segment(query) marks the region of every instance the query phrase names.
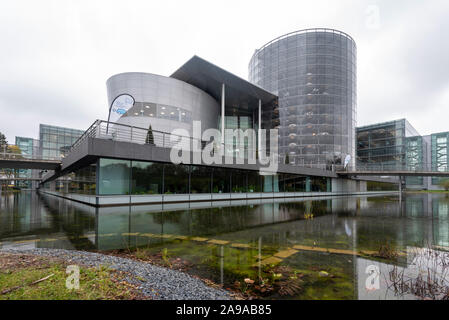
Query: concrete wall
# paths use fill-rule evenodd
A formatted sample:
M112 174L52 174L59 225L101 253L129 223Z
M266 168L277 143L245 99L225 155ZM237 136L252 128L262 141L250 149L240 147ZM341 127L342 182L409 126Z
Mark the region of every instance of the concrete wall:
M190 203L204 203L198 206L208 206L220 204L226 205L236 201L242 201L242 205L264 203L271 203L277 199L280 201L290 199L301 201L303 199L311 199L316 200L325 197L340 197L344 198L348 196L371 196L389 194L397 194L397 192L328 192L288 193L279 192L273 193L244 193L222 194L195 194L161 195L133 195L103 196L72 194L65 194L50 190L41 190L42 193L72 200L93 206L106 207L126 205L171 204L180 208L190 207ZM342 200L340 204L339 200L336 203L341 206L346 201Z
M360 181L345 179L332 179L332 192L336 192L338 193L342 192L347 193L353 193L360 192ZM366 181L365 183L365 192L366 190Z

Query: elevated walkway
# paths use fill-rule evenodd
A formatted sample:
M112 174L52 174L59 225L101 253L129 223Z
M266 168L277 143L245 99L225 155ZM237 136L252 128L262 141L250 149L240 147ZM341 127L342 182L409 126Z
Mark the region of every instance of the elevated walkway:
M401 177L407 177L411 176L420 177L445 177L449 178L449 172L429 171L402 171L337 171L337 175L346 177L365 176L386 176L390 177L394 176Z
M0 169L6 168L11 169L29 169L52 170L58 170L61 165L61 160L52 158L47 158L32 156L28 156L20 154L4 153L0 153Z

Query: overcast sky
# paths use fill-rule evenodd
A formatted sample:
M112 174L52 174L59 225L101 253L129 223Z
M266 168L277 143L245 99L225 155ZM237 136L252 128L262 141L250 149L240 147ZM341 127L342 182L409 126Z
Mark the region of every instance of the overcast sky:
M315 27L325 27L339 29L353 36L358 46L358 126L406 117L422 135L449 130L449 1L445 0L377 0L327 0L302 1L263 0L253 1L241 0L169 1L106 0L44 1L0 0L0 131L6 134L9 142L13 144L16 135L38 138L38 124L43 123L85 129L96 119L106 119L108 110L105 81L113 74L132 71L155 73L168 76L195 54L247 80L249 61L255 49L277 36L300 29Z

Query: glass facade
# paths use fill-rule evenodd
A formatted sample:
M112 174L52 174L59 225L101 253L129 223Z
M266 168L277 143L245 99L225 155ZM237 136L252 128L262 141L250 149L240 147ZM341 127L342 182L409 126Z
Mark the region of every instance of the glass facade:
M225 108L225 129L241 129L244 133L249 129L254 129L256 133L259 127L258 104L258 99L251 99L251 101L245 101L240 104L235 100L228 99ZM266 141L266 146L261 146L263 150L270 151L270 143L269 130L277 126L279 122L278 111L278 103L277 99L261 105L261 129L267 129L265 143ZM249 141L250 137L241 136L240 134L231 141L230 141L229 137L225 136L225 144L228 146L232 146L233 156L237 158L247 158L249 152L256 152L258 143L257 142L257 133L254 137L254 140ZM243 141L243 150L237 145L237 138L241 141ZM218 130L221 130L221 114L218 118Z
M417 130L405 119L398 120L357 128L357 166L361 169L405 170L415 171L420 170L427 170L427 155L430 151L430 147L424 137L420 136ZM417 187L426 188L424 177L405 177L407 187Z
M15 145L21 150L21 155L25 158L31 158L35 156L39 155L39 140L31 138L25 137L18 137L18 135L15 139ZM28 169L15 169L15 177L20 178L38 178L38 170ZM33 184L29 181L16 181L16 185L21 188L31 188Z
M131 183L131 194L161 194L163 185L162 186L163 176L163 165L156 163L133 161L132 164L132 170L131 174L132 178Z
M82 168L68 174L57 180L55 190L62 193L75 193L93 195L127 195L194 194L224 193L289 192L331 192L329 178L309 177L287 174L264 174L257 171L244 170L225 168L165 163L147 162L104 158L100 158L97 163ZM44 183L44 189L49 189L50 183Z
M188 123L190 124L192 121L192 112L185 109L173 106L159 104L146 102L135 102L134 106L121 116L123 118L131 116L133 117L138 116L143 116L152 118L165 119L181 122Z
M406 166L408 170L416 171L425 169L426 156L427 152L427 145L424 140L422 136L417 136L415 137L408 137L405 139L406 143L405 148L405 154ZM413 185L418 185L422 186L424 183L424 177L406 177L406 185L410 186Z
M207 193L211 193L212 184L212 174L213 170L211 167L195 166L191 166L190 177L190 193L195 194Z
M163 175L164 186L163 193L166 194L189 194L189 174L190 166L170 164L164 164Z
M258 115L253 112L239 110L235 108L235 109L227 108L225 116L225 129L240 129L244 131L248 129L252 129L257 128L257 124L254 122ZM238 149L241 146L237 146L237 140L230 141L225 135L225 145L232 146L233 156L237 158L248 158L249 146L250 144L248 138L245 138L239 134L237 137L239 140L243 138L243 150ZM222 131L221 130L221 116L219 116L218 121L218 130ZM252 145L256 145L256 141L252 141Z
M432 134L431 137L431 163L432 171L448 171L449 165L448 151L449 147L449 131L444 133ZM445 178L432 177L432 185L438 185Z
M87 166L76 171L68 175L66 181L63 180L59 182L59 189L66 183L68 183L68 188L64 187L63 192L83 194L90 195L96 195L96 163L91 165ZM55 188L58 190L58 183Z
M279 108L273 111L279 116L274 126L279 129L280 138L279 145L281 155L288 155L290 164L341 164L347 154L355 159L355 137L354 132L356 124L356 45L352 38L346 34L335 30L325 29L311 29L288 34L272 41L254 53L249 65L249 80L265 89L279 96Z
M40 142L40 147L41 157L49 159L59 159L69 150L72 145L85 131L74 129L40 124L39 130Z
M99 161L99 189L98 191L100 195L116 195L129 194L130 192L131 183L130 179L131 175L131 161L127 160L109 159L101 158Z
M378 168L382 166L387 169L404 168L407 164L407 155L406 153L407 141L409 141L410 145L415 144L414 140L407 140L407 138L417 137L420 134L404 119L388 122L356 128L357 136L357 166L362 167L373 167ZM417 156L409 153L409 161L413 161L412 158ZM414 161L412 165L417 165Z
M20 137L16 137L15 142L16 146L20 148L21 152L22 155L31 157L34 155L38 155L39 151L39 140L33 139L34 138Z

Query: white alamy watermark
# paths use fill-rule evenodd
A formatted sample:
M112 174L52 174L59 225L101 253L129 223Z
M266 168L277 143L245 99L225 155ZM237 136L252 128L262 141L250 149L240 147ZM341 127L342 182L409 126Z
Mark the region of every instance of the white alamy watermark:
M78 290L80 287L80 270L79 266L75 265L68 265L66 269L66 274L70 274L69 275L66 279L66 288L70 290Z
M278 146L278 129L273 129L269 130L269 138L267 139L268 130L262 129L258 131L251 129L224 129L224 138L222 132L216 129L208 129L202 132L201 121L193 121L193 135L192 137L187 129L176 129L171 132L170 139L171 148L170 155L171 162L175 164L217 165L248 164L253 165L260 164L260 171L271 173L276 173L278 170L279 157ZM269 148L264 147L269 142Z
M368 276L366 279L365 283L365 287L367 291L375 291L380 289L380 270L378 266L374 265L371 265L366 268L365 272Z
M377 30L381 28L381 26L380 7L377 5L368 5L365 11L366 17L365 22L366 29Z

